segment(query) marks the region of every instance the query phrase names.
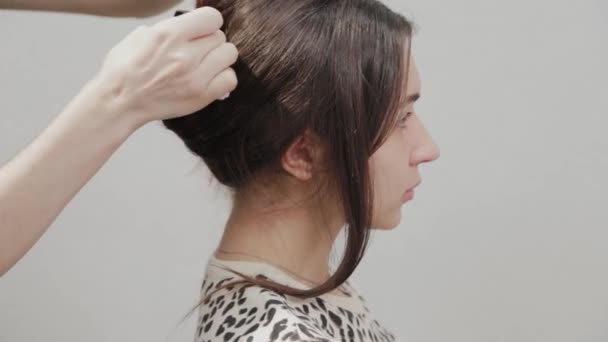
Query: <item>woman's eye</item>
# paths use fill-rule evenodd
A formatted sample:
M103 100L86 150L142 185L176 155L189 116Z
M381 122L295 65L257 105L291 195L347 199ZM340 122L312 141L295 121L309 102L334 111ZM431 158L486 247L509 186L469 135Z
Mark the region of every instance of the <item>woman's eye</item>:
M402 116L399 120L399 126L403 128L407 127L406 124L407 119L411 116L412 112L407 112L406 114Z

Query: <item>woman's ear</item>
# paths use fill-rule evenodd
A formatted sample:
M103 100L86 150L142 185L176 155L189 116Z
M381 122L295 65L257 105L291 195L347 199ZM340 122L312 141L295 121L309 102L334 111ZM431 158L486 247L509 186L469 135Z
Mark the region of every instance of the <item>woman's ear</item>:
M292 143L282 157L281 162L283 169L290 174L300 180L305 181L310 180L314 175L314 171L317 167L318 164L322 162L321 145L320 138L310 130L308 129Z

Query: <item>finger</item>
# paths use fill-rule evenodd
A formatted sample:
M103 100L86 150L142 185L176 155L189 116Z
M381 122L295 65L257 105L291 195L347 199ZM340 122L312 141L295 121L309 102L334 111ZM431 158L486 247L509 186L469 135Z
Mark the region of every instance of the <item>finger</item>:
M226 42L226 38L225 34L221 31L218 30L213 33L207 36L193 40L187 43L183 48L189 55L196 59L199 63L212 51Z
M219 11L210 7L201 7L185 14L167 19L156 24L152 27L161 31L174 33L180 38L186 40L192 40L213 33L221 27L223 23L223 19Z
M238 83L237 77L232 67L224 70L214 77L209 84L207 88L206 96L214 100L219 99L221 100L226 98L230 92L232 92L236 87Z
M207 55L203 60L199 68L200 75L200 79L208 83L222 71L228 68L236 62L238 57L238 52L233 43L224 43L207 54Z

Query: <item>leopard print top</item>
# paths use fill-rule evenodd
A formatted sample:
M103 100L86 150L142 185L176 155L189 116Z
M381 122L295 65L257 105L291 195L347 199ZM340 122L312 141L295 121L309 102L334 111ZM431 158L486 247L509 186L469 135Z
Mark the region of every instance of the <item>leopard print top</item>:
M341 341L358 342L366 341L381 342L397 342L396 337L370 317L370 312L362 298L348 281L342 286L351 296L328 294L309 299L302 299L290 296L286 296L258 286L235 285L231 287L226 287L210 295L207 303L200 306L195 342L272 342L276 341L335 342ZM241 278L230 270L254 277L260 275L279 283L299 288L307 287L273 266L258 262L221 260L212 256L209 261L201 292L204 298L222 285Z

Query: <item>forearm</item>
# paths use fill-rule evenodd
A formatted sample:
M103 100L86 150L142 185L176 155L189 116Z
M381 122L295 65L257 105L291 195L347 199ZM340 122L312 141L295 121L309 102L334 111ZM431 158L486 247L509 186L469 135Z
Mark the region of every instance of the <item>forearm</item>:
M121 113L122 108L103 96L98 90L98 84L92 81L82 91L48 127L38 138L0 170L0 276L22 257L44 233L58 215L76 194L93 176L139 125L134 122L125 122L126 113Z
M68 12L105 16L124 17L144 17L158 14L178 4L182 0L0 0L0 8L11 9Z

